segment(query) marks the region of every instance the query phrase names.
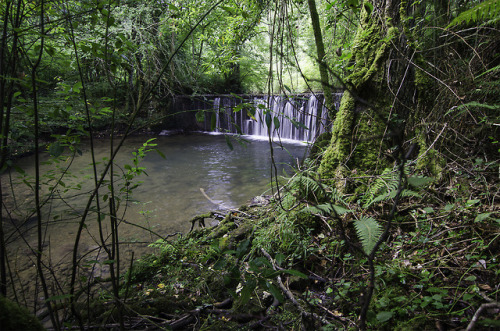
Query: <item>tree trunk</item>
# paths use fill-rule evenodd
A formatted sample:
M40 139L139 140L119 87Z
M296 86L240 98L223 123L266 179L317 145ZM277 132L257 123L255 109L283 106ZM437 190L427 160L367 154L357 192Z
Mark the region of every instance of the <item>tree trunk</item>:
M357 177L362 174L377 173L391 163L390 148L399 144L404 127L404 120L412 105L402 100L413 100L405 95L414 91L413 79L409 79L413 74L406 60L407 55L412 51L405 37L400 18L400 9L404 10L401 1L384 0L386 1L365 1L361 7L360 20L354 42L353 58L355 62L353 72L346 80L347 89L344 94L332 128L332 140L324 155L319 169L322 178L336 181L338 187L348 190L346 178L353 174Z
M320 23L319 16L317 11L316 4L315 0L308 0L308 3L311 19L314 35L317 54L319 66L319 71L321 79L321 83L324 94L326 107L329 113L329 118L331 119L335 118L335 112L331 86L329 80L328 69L324 60L326 55L324 47L323 38ZM318 109L321 110L321 107Z

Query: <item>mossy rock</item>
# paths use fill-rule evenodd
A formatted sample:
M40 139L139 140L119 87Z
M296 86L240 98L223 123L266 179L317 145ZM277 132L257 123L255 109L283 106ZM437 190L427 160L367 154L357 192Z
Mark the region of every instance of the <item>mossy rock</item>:
M43 326L37 318L30 314L26 308L20 306L6 298L0 295L0 330L4 331L33 330L44 330Z

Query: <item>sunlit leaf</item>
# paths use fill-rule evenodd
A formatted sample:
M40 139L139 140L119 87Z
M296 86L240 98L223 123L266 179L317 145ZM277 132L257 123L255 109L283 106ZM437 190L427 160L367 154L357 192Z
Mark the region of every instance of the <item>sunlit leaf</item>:
M494 213L490 212L487 212L489 213L482 213L476 216L475 221L476 222L481 222L487 219Z
M81 86L83 86L81 82L78 82L74 84L72 88L72 89L75 93L79 93L81 88L83 87Z
M413 186L414 187L421 187L430 183L434 180L432 177L409 177L407 180L409 185Z
M389 320L393 317L394 313L391 311L384 311L377 314L376 317L379 322L385 322Z

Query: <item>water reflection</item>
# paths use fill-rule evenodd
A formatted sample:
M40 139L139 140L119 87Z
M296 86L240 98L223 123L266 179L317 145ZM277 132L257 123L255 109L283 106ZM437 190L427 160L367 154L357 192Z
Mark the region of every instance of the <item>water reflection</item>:
M268 190L272 165L269 144L265 141L253 141L245 146L233 142L234 149L230 150L223 136L205 135L188 135L186 136L160 136L153 142L158 144L157 148L165 155L165 159L154 153L148 153L140 166L145 167L148 176L142 175L136 178L143 183L133 191L132 197L135 203L121 204L124 219L146 226L155 227L156 231L166 234L179 231L186 232L190 226L187 221L194 216L217 207L203 195L200 189L204 190L211 199L228 207L235 208ZM57 218L57 233L66 233L67 239L70 243L72 239L67 233L74 233L74 224L78 219L68 220L68 215L81 213L86 203L87 195L92 189L94 181L90 165L91 161L88 148L84 148L82 156L77 156L72 162L68 175L64 180L64 187L60 186L54 193L55 200L44 208L44 216L52 222ZM15 211L13 196L7 197L9 212L19 219L26 217L33 208L32 190L19 181L14 185L17 207ZM290 166L305 155L305 144L285 144L286 149L274 148L274 157L279 173L286 169L290 174ZM116 159L116 185L118 189L124 184L121 172L126 164L131 164L132 152L136 151L149 137L130 137ZM109 140L98 140L95 144L96 161L109 157ZM33 173L33 158L25 158L18 163L29 173ZM123 229L123 236L140 240L141 233L135 229ZM56 177L61 170L53 166L46 165L42 169L42 173L53 172ZM70 164L69 159L58 164L62 169ZM6 175L1 179L7 183ZM99 168L101 172L104 166L100 164ZM72 185L78 189L71 190Z

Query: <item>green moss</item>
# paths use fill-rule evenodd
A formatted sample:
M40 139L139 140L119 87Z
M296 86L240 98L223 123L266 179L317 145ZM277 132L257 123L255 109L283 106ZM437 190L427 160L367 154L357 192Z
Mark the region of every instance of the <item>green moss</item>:
M436 180L440 180L443 176L444 168L446 165L445 161L439 154L435 149L428 147L425 136L424 132L420 131L417 134L417 141L420 149L416 167L420 171L425 171L429 173L432 177L436 178Z
M385 120L389 111L389 95L384 87L385 81L383 66L390 44L399 35L399 29L390 26L383 36L383 28L376 18L363 11L360 27L357 32L354 43L354 53L355 65L352 73L347 80L352 92L346 91L342 97L341 104L332 129L332 136L330 145L325 152L319 168L319 172L323 179L335 180L337 188L345 188L345 183L338 180L350 173L349 169L365 172L376 171L381 161L380 152L385 150L387 146L380 143L386 127ZM356 102L358 96L363 98L364 103Z
M345 159L346 161L350 151L350 144L351 130L354 117L355 103L355 99L349 91L346 91L341 100L340 107L334 122L332 130L332 136L330 145L326 150L319 168L320 175L325 179L330 179L337 178L336 175L337 169Z
M211 239L219 238L223 236L229 232L237 227L235 223L231 220L226 217L221 223L215 227L212 228L211 234L206 238Z
M30 314L26 308L18 306L18 305L4 297L0 294L0 330L4 331L31 330L45 330L40 322L40 321Z

